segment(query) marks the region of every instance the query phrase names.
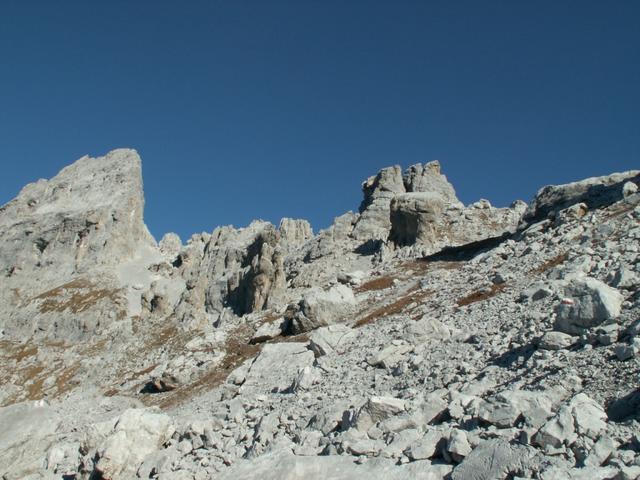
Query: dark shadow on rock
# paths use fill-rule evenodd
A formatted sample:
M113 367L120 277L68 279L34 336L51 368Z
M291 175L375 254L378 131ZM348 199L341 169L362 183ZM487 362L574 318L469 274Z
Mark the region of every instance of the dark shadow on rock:
M519 369L532 356L536 349L533 345L527 344L504 353L494 358L489 362L492 364L504 368L513 368L515 364Z
M622 422L631 419L638 419L640 415L640 389L636 389L626 395L611 402L606 410L609 420L616 422Z
M384 242L379 239L369 239L354 250L354 253L365 256L373 255L379 252Z
M143 388L138 392L141 394L155 394L164 393L165 390L160 390L154 383L150 381L150 382L146 383Z
M443 261L468 261L480 254L495 248L505 241L511 238L512 234L507 232L500 236L485 239L454 247L446 247L438 252L420 259L422 261L430 262Z

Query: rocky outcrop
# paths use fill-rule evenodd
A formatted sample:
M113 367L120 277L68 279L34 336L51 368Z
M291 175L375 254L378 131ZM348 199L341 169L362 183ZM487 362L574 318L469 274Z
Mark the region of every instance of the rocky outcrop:
M300 219L283 218L280 223L279 226L280 237L281 243L289 249L299 248L314 237L311 225L308 221Z
M154 245L154 241L148 232L143 221L144 204L140 158L134 150L120 149L98 158L84 157L64 169L51 180L42 180L25 186L16 198L0 208L0 262L6 277L30 276L40 272L53 271L59 281L104 266L112 267L133 257L142 244Z
M364 199L360 208L360 214L351 236L358 240L374 240L389 241L393 247L417 246L423 255L433 253L447 246L451 247L500 236L507 232L515 231L526 208L524 202L516 202L511 207L498 209L493 207L484 199L466 208L457 198L453 187L442 173L439 161L433 161L426 164L417 164L409 167L403 174L398 166L381 170L377 176L369 178L363 185Z
M545 186L539 190L524 216L525 221L531 223L542 220L561 211L575 204L583 203L589 208L600 208L611 204L638 190L637 187L640 183L640 170L626 171L605 176L588 178L583 180L566 184ZM636 185L636 189L631 186Z
M508 208L495 208L485 199L464 208L443 202L439 195L428 193L412 193L398 196L391 202L391 224L390 239L396 246L420 246L426 255L448 247L455 247L504 235L515 231L526 207L526 203L518 201Z
M100 477L115 480L132 478L146 457L154 452L170 439L175 430L170 417L162 413L138 409L128 409L117 420L112 431L108 433L104 441L97 447L95 471Z
M390 201L397 194L404 193L405 189L400 166L394 166L383 169L375 176L369 177L362 185L364 198L360 206L360 216L353 230L352 236L356 239L366 241L372 239L386 239L390 227L389 210Z
M5 287L0 290L0 301L9 307L0 311L0 326L7 335L16 336L36 334L57 338L76 338L102 330L140 308L140 293L132 292L134 285L148 285L152 280L146 269L147 265L159 259L154 241L143 222L143 196L140 158L134 150L120 149L98 158L84 157L64 169L51 180L43 180L27 185L15 199L0 208L0 269Z
M405 200L395 200L398 203L410 204L415 208L417 199L421 199L420 204L429 211L428 203L437 202L441 204L440 209L445 205L461 206L451 185L440 171L440 165L438 161L433 161L426 164L417 164L410 167L403 174L399 166L390 167L382 170L375 176L368 179L364 182L362 187L364 198L360 208L360 216L353 230L352 236L357 240L387 239L392 225L392 202L398 197ZM418 193L428 194L413 196Z

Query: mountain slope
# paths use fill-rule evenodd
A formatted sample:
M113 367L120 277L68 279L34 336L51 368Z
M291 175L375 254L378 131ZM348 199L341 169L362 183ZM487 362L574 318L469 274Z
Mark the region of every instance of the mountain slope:
M331 227L314 235L307 221L284 219L278 227L259 220L244 228L218 227L210 234L195 234L185 246L171 233L156 244L144 227L140 159L133 150L118 150L98 159L84 157L52 179L27 186L15 200L0 208L1 325L0 423L13 426L0 439L0 470L6 478L365 478L635 478L640 475L637 412L640 299L638 295L640 216L639 171L634 171L541 189L529 206L517 201L508 209L495 209L486 200L462 206L436 162L385 169L364 182L361 211L339 216Z

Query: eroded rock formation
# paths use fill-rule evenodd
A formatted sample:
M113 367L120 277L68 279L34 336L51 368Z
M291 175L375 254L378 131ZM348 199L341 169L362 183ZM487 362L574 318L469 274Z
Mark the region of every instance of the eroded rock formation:
M508 208L494 208L485 199L464 207L436 162L384 169L364 183L361 211L338 216L332 226L314 235L309 222L284 218L278 226L258 220L243 228L224 226L183 241L175 234L166 234L157 245L144 226L140 159L133 150L117 150L99 158L84 157L52 178L29 185L0 210L0 366L0 476L7 479L38 478L112 479L299 478L493 479L498 478L637 478L640 474L637 374L640 357L640 249L638 174L637 170L541 189L529 206L519 201Z

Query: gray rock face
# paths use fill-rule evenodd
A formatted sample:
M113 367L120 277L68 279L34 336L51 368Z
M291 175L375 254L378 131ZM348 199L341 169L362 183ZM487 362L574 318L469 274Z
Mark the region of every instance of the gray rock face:
M406 192L405 191L401 170L399 166L384 168L375 176L371 177L364 182L362 186L364 197L363 201L360 207L360 217L353 230L353 237L359 240L382 239L386 239L390 226L389 210L391 199L397 194Z
M501 439L485 441L473 450L464 460L461 464L454 469L451 475L452 480L487 480L508 478L512 476L524 476L534 463L534 459L536 454L535 450L529 447L515 443L509 443Z
M121 149L99 158L84 157L64 169L51 180L40 180L24 187L18 197L0 208L0 262L7 277L29 276L39 271L54 269L59 279L92 270L100 266L113 266L132 257L142 243L155 244L143 222L143 211L144 205L140 158L134 150Z
M436 238L437 230L441 223L441 217L445 208L445 203L440 194L432 192L418 192L401 194L393 198L390 207L390 216L392 228L390 234L391 241L398 245L412 245L418 242L430 244Z
M25 187L15 199L0 208L0 268L5 286L0 292L0 302L11 307L0 312L0 326L8 335L17 336L40 332L50 337L77 337L95 332L114 320L105 314L111 310L116 317L126 316L128 309L126 281L119 277L119 269L127 264L144 263L143 257L153 257L155 243L143 222L143 197L140 159L134 150L120 149L98 158L83 157L50 180L40 180ZM100 285L94 281L101 277Z
M119 417L112 431L97 449L97 456L98 460L94 469L104 478L115 480L132 478L146 457L154 452L170 439L174 431L171 418L164 414L138 409L131 409L126 411Z
M620 314L623 297L618 291L593 278L579 278L570 281L564 289L564 293L567 297L557 308L556 329L569 334L580 334L589 328L595 327L606 321L614 319Z
M313 238L313 231L310 223L306 220L298 219L283 218L280 223L279 229L282 242L290 248L297 248Z
M640 171L634 170L626 172L613 174L606 176L588 178L580 181L562 185L546 186L539 190L524 216L524 220L531 223L538 221L578 203L585 203L588 208L598 208L616 202L624 197L623 191L624 185L630 181L637 185L640 181Z
M498 237L506 233L515 231L526 206L523 202L516 202L511 208L494 208L486 201L481 201L464 208L443 202L439 194L423 193L412 193L396 196L391 205L391 224L390 239L396 246L407 246L416 245L422 247L425 253L433 253L445 247L455 247L494 237Z
M453 188L444 175L440 174L440 162L435 161L425 164L418 164L411 166L403 175L399 166L391 167L381 170L377 176L369 178L363 185L364 199L360 207L361 215L353 231L354 238L361 240L379 239L386 240L389 235L393 218L398 222L412 222L411 212L425 215L430 218L436 216L445 204L459 206L461 205L456 196ZM396 206L392 209L392 202ZM407 213L403 214L405 208Z
M300 309L291 317L291 326L293 333L301 333L332 324L337 322L346 315L355 304L355 299L352 289L344 285L340 284L332 287L328 290L313 289L305 294L298 307Z
M409 167L405 172L403 176L403 181L406 192L418 192L435 193L445 202L449 204L455 204L459 203L454 189L441 172L441 167L439 161L432 161L425 164L416 164Z
M0 409L0 458L0 473L3 479L12 480L22 479L39 472L45 459L44 452L50 448L55 442L55 433L62 419L44 402L33 403L29 402L9 406Z
M218 319L226 307L239 315L261 310L278 302L285 286L283 253L279 245L279 235L274 226L266 222L257 221L245 228L236 230L232 227L218 227L203 244L201 250L194 246L184 253L188 259L183 268L183 275L187 281L187 288L178 307L178 315L185 323L204 324L209 323L209 318Z
M544 334L541 338L538 344L538 348L545 350L560 350L566 348L570 346L574 343L574 338L570 335L560 332L556 332L552 331Z
M335 456L316 456L312 457L296 456L279 451L264 456L258 461L242 463L220 476L221 480L231 480L239 478L250 480L254 479L293 480L301 478L322 478L328 480L368 480L372 478L383 478L391 480L438 480L444 478L450 472L451 467L447 465L433 465L428 462L397 467L392 460L379 459L360 465L345 457Z
M377 176L369 178L363 185L364 199L360 208L360 215L351 235L358 240L390 240L392 244L402 247L418 244L422 247L422 253L432 253L445 246L456 246L500 235L506 232L515 230L527 205L520 202L508 209L494 209L487 201L482 201L465 208L456 197L455 190L442 173L438 160L424 164L417 164L410 167L402 174L398 166L382 169Z

